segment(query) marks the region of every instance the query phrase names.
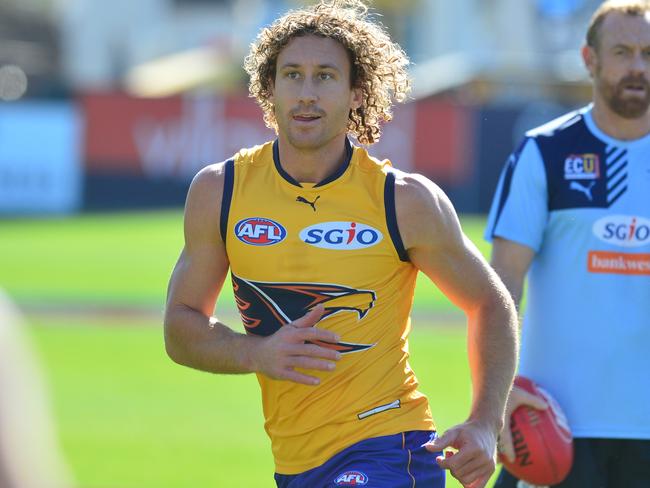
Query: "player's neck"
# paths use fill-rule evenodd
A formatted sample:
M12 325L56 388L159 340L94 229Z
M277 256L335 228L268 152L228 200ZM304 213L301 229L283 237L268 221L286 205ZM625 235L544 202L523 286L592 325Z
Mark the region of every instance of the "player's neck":
M634 119L629 119L622 117L611 110L603 100L595 99L592 113L593 119L597 126L601 130L606 134L618 140L635 140L643 137L650 133L650 111L647 111L642 117Z
M303 183L318 183L334 173L340 168L346 157L346 144L345 146L346 135L342 134L326 144L318 148L311 149L304 149L298 148L289 143L287 139L281 135L278 138L278 152L281 166L289 175L297 181Z

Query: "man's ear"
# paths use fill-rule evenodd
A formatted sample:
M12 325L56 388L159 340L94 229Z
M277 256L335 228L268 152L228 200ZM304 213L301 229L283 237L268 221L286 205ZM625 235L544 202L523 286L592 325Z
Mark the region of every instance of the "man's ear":
M581 53L583 61L592 78L597 71L598 65L598 56L596 51L592 46L584 45L581 50Z

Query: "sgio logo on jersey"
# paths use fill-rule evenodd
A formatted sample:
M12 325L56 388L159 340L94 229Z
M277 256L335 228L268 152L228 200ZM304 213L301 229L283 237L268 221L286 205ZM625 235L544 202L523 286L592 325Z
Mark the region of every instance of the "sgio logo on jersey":
M313 246L326 249L339 250L351 250L367 248L379 243L383 238L382 233L373 227L363 224L355 222L325 222L310 226L302 230L299 235L302 241Z
M249 245L262 246L267 246L279 243L286 237L287 233L284 227L273 220L257 217L240 220L235 226L235 234L239 240Z
M614 215L601 218L594 223L593 228L593 233L602 241L624 247L638 247L650 244L650 220L642 217L619 215Z

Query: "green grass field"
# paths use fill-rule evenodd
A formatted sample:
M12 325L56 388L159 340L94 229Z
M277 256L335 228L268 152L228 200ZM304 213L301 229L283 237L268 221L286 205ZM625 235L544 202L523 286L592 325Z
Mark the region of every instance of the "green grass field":
M273 487L270 443L264 432L258 387L254 375L220 376L197 372L173 364L164 354L161 320L167 280L182 244L181 214L177 212L144 213L84 216L66 219L0 221L0 284L27 313L30 334L44 366L63 449L80 488L134 488ZM414 328L411 341L412 363L424 391L429 397L436 420L441 430L463 420L469 408L470 388L462 322L455 318L452 307L427 280L420 280L416 297ZM470 237L485 252L481 237L483 218L463 218L463 226ZM226 291L220 304L228 317L233 311L230 290ZM457 488L461 485L450 479L448 487Z
M167 281L183 243L181 212L126 213L90 215L66 219L33 220L23 219L0 221L0 285L22 305L36 306L40 304L63 306L75 305L155 307L162 309ZM427 279L419 281L416 299L417 309L444 311L450 308L447 301ZM478 217L467 217L462 220L465 231L485 254L487 247L481 237L484 220ZM231 302L232 295L229 289L224 289L224 303Z
M128 322L117 324L108 319L76 320L36 319L34 323L33 334L49 376L64 451L81 486L87 488L272 487L273 467L269 442L264 432L259 391L254 375L222 376L204 374L175 365L164 356L160 330L143 323ZM455 327L423 327L413 332L411 345L412 364L429 398L439 426L444 428L462 420L469 407L468 369L463 355L464 343L462 331Z

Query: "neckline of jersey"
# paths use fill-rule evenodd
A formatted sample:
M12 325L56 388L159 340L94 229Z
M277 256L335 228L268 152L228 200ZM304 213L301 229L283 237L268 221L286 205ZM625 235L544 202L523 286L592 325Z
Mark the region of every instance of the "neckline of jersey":
M630 140L624 140L615 138L607 134L599 128L593 118L592 109L593 111L593 104L590 104L586 107L585 107L582 113L585 123L590 131L597 137L609 145L619 147L636 147L650 143L650 133L647 134L639 138Z
M349 166L353 155L353 147L348 138L346 136L345 141L345 156L343 162L335 172L326 178L312 186L306 187L296 180L284 170L280 163L278 138L273 143L273 161L278 174L287 182L294 186L305 189L320 188L340 178L345 172Z

